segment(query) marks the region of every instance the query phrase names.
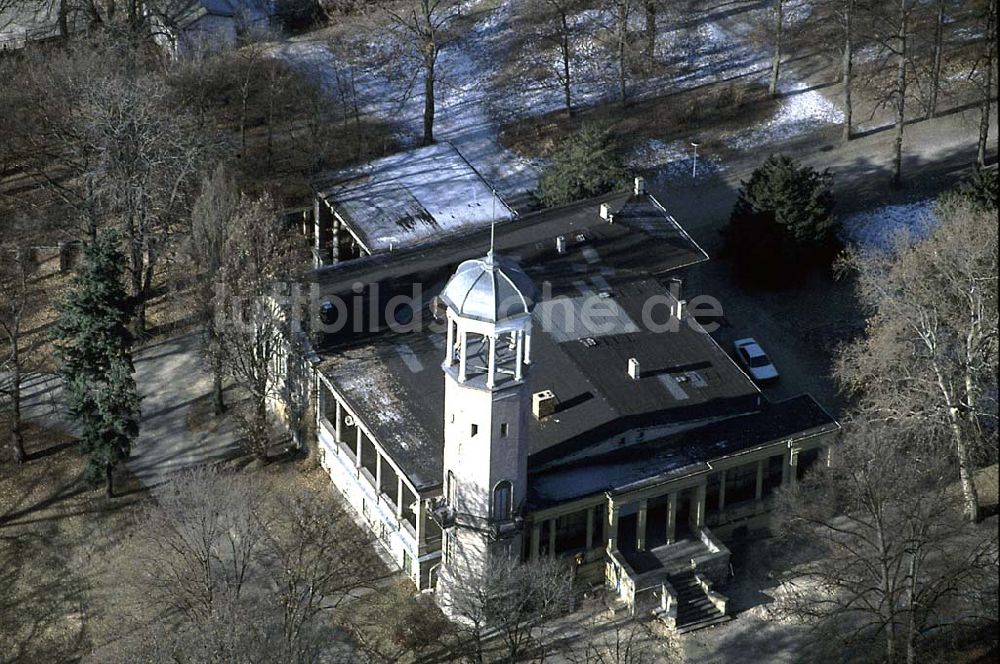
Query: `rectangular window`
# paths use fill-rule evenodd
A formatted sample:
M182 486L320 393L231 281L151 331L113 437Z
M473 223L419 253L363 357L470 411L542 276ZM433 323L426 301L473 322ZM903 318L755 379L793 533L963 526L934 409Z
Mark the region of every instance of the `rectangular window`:
M478 430L479 428L477 424L472 424L471 427L471 436L474 437L478 434Z
M728 506L754 500L756 493L757 463L749 463L735 468L727 469L726 474L725 505Z
M508 423L501 423L500 428L500 437L507 437L508 435L509 426Z

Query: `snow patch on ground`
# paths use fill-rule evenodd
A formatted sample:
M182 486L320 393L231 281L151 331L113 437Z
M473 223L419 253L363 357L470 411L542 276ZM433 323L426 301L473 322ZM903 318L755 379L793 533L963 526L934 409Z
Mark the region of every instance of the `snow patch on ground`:
M651 173L651 179L658 185L674 184L686 182L691 183L722 171L723 167L718 156L699 154L697 158L697 169L695 169L695 160L693 146L682 141L667 142L656 139L650 139L634 147L626 159L626 164L629 169L647 171Z
M773 117L763 123L732 135L725 140L728 146L742 150L751 150L763 145L785 141L804 133L825 125L842 123L844 118L842 110L818 91L805 89L805 85L797 85L784 94L780 101L779 108Z
M934 213L934 199L926 199L911 203L885 206L874 210L849 215L841 220L841 236L844 241L864 249L883 251L891 250L898 238L905 235L913 239L924 238L937 223Z

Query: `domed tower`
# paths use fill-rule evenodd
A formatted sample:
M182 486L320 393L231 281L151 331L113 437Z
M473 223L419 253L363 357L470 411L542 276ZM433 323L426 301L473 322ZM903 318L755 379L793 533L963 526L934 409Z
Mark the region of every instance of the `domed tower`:
M527 457L526 423L531 401L526 376L531 359L531 315L537 296L534 284L515 262L494 255L492 251L483 258L462 262L440 295L447 308L447 347L443 365L445 389L444 493L440 512L446 514L442 565L438 580L440 597L447 597L449 584L460 575L474 577L487 569L489 556L499 553L520 554L519 514L526 495Z

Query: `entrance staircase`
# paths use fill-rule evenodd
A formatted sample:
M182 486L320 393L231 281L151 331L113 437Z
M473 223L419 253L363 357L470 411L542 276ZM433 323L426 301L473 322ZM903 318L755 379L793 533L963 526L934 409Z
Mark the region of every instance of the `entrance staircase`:
M670 575L669 580L676 594L677 608L675 629L676 633L685 633L727 621L731 618L718 606L718 600L713 600L703 586L693 571Z

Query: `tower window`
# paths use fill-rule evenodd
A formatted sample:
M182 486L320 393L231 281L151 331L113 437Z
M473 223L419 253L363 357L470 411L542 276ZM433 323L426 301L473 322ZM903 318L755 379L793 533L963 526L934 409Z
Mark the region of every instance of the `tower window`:
M471 427L471 434L469 434L473 437L475 437L478 433L479 428L477 424L472 424Z
M508 423L501 423L500 428L500 437L507 437L508 435L509 427Z
M493 519L500 521L505 521L511 519L512 507L512 483L507 480L503 480L496 485L493 492Z

